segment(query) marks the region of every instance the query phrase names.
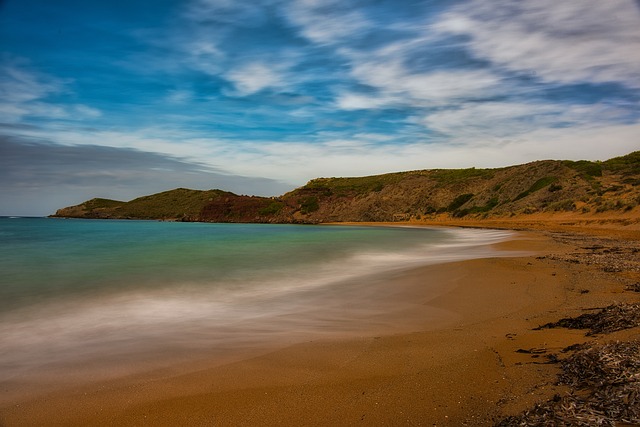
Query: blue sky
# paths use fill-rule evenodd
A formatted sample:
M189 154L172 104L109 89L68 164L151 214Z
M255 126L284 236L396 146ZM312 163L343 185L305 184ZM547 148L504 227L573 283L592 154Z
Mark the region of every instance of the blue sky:
M92 197L130 198L176 187L221 188L243 194L278 195L319 176L356 176L415 169L465 167L499 167L547 158L601 160L640 149L640 3L633 0L535 0L460 1L456 0L252 0L108 0L0 0L0 215L41 215Z

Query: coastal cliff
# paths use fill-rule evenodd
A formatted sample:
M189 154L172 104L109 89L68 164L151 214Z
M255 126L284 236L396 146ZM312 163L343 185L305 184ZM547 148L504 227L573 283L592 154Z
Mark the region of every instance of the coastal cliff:
M180 188L124 202L105 199L92 199L81 204L58 210L54 217L173 220L183 221L284 223L363 222L424 221L443 219L492 219L535 214L548 214L571 213L577 215L589 215L611 213L617 216L636 214L640 209L640 150L624 156L600 162L548 160L501 168L487 169L441 169L410 171L363 177L341 178L317 178L298 188L281 196L272 198L240 195L220 190L199 191Z

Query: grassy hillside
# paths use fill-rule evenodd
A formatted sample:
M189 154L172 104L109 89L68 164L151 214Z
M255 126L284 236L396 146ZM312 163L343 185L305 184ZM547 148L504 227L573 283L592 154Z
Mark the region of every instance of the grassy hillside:
M230 193L219 190L202 191L179 188L172 190L142 197L126 202L104 199L93 199L78 205L58 210L54 216L60 217L99 218L132 219L193 220L197 220L204 205Z
M537 213L573 212L577 214L620 213L638 210L640 203L640 151L601 162L548 160L497 169L442 169L402 172L363 177L341 178L318 178L278 198L242 196L219 190L202 191L178 189L143 197L127 202L99 199L93 199L80 205L58 210L56 217L160 219L221 222L297 222L306 223L356 221L388 221L427 220L437 218L500 218Z
M294 214L297 219L311 222L328 221L387 221L433 219L438 217L473 218L505 217L544 212L575 212L579 213L622 212L633 210L640 204L640 151L602 162L578 161L540 161L511 167L491 169L454 169L424 170L354 178L319 178L283 196L287 202L298 209Z

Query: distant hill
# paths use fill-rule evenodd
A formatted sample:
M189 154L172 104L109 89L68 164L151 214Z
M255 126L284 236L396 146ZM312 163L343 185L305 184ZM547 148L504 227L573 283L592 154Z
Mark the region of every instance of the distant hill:
M537 213L573 212L579 214L636 212L640 203L640 151L601 162L544 160L510 167L490 169L444 169L424 170L351 178L317 178L303 186L281 196L272 198L238 195L220 190L199 191L181 188L135 199L128 202L103 199L93 199L78 205L57 210L55 217L178 220L187 221L228 222L297 223L429 220L437 218L500 218Z

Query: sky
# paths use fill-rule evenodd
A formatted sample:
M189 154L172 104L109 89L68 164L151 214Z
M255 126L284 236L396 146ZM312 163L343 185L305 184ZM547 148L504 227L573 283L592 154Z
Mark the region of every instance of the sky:
M199 189L219 188L241 194L278 196L317 177L358 176L431 168L500 167L543 159L604 160L640 149L640 2L636 0L251 0L0 0L0 215L46 215L96 196L122 200L179 187Z

